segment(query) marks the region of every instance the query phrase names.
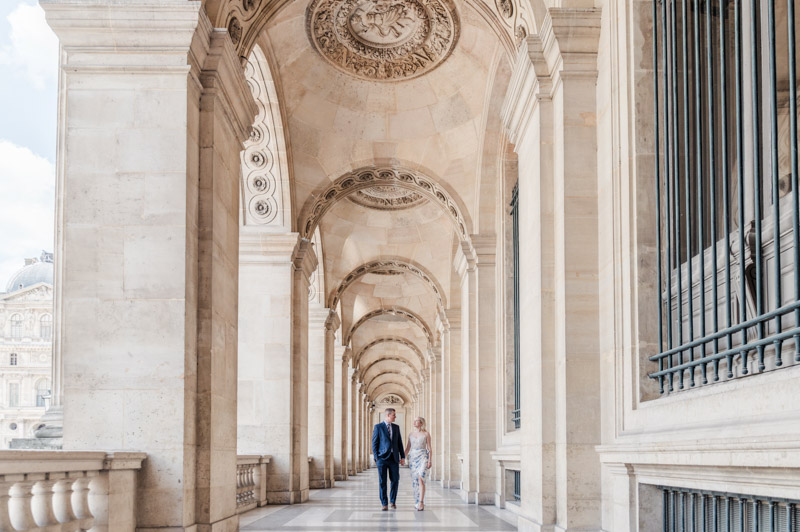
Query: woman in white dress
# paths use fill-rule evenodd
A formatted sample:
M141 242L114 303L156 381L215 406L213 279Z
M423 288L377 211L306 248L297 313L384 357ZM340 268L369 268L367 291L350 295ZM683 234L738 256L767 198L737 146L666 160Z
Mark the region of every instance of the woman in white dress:
M432 452L430 435L425 429L425 420L421 417L416 417L413 423L415 430L409 434L405 451L406 456L410 469L415 500L415 508L419 511L424 510L425 484L425 480L428 471L431 467L431 460Z

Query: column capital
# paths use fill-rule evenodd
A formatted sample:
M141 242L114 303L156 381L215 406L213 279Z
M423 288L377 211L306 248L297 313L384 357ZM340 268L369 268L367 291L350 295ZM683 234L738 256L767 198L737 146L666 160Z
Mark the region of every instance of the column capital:
M523 41L518 50L513 69L511 78L501 113L503 124L509 135L511 142L518 144L527 128L534 110L539 104L542 99L549 100L551 96L552 80L549 67L545 58L543 40L537 35L529 35Z
M423 379L427 381L430 378L431 372L430 368L423 368L421 371L421 373L423 377Z
M554 81L559 77L564 78L570 75L581 75L596 78L597 72L596 60L599 41L602 11L598 8L550 8L543 22L540 33L544 48L544 54Z
M356 371L354 370L351 376L351 383L355 390L355 387L358 381L358 375Z
M298 243L299 233L269 233L261 231L252 230L252 226L240 227L239 240L239 255L240 263L288 263L292 261L294 251Z
M338 329L341 324L341 320L335 310L327 309L328 313L325 325L326 330L334 332Z
M352 357L352 349L349 347L345 347L344 350L341 355L342 362L346 365L347 365L349 361Z
M310 278L313 272L317 269L318 261L313 247L313 243L308 239L304 238L299 238L293 251L292 257L292 261L295 269L303 272L307 278Z
M469 242L461 242L460 246L457 245L453 265L459 276L463 278L466 272L474 272L477 258L474 249Z
M450 308L445 310L447 318L448 324L448 329L451 330L460 329L461 325L461 316L462 310L459 306L458 308Z

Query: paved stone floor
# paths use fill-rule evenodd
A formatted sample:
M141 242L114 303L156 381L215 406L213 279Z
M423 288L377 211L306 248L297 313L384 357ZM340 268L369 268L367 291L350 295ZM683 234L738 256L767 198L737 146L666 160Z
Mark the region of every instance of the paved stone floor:
M240 531L278 531L327 532L331 531L370 532L390 531L495 532L517 530L506 519L512 520L514 516L510 512L490 507L486 507L464 504L454 492L442 488L432 483L426 497L425 511L415 511L408 469L401 469L401 477L396 510L381 511L378 495L377 470L373 468L356 476L345 482L338 482L333 489L311 491L309 502L301 505L281 506L270 506L254 510L242 515L240 519Z

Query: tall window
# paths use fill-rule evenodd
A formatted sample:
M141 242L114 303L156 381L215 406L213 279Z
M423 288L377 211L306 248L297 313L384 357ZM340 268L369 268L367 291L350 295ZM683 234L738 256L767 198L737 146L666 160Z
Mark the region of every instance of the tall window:
M22 337L23 327L23 318L21 314L13 314L10 320L11 324L11 337L17 339Z
M19 407L19 383L9 383L8 396L8 407Z
M798 202L796 0L761 2L757 0L654 0L652 5L654 36L655 179L658 262L659 350L651 359L659 366L650 376L658 380L662 394L800 363L800 216Z
M46 406L45 401L48 396L49 398L49 386L47 380L41 380L37 383L36 390L36 407L42 407Z
M519 214L518 191L518 182L513 188L510 214L512 219L513 232L512 236L513 258L513 314L514 334L513 338L514 346L514 409L512 412L512 419L516 428L520 428L520 410L521 406L520 385L520 379L521 375L520 366L520 277L519 254Z
M52 335L52 315L46 314L41 317L40 322L40 338L42 339L49 340Z
M18 363L18 357L17 353L11 353L9 357L9 365L12 366L16 366Z

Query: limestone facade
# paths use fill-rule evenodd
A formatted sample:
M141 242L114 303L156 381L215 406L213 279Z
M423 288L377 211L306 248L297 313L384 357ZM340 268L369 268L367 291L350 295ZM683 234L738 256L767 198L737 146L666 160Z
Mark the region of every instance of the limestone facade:
M303 504L311 488L328 488L371 466L370 433L388 404L395 407L405 436L415 416L425 417L433 437L432 478L471 504L496 505L516 513L520 530L660 530L661 486L800 501L800 417L797 364L662 396L653 380L657 299L654 189L653 2L642 0L316 0L310 1L42 0L49 22L62 41L55 295L56 360L53 404L63 408L64 450L114 450L147 452L136 486L136 530L235 531L237 455L270 455L264 486L267 503ZM519 262L518 317L513 316L513 276L508 275L515 245ZM514 243L508 206L515 183L518 188L518 241ZM519 387L520 428L511 421L515 387Z

